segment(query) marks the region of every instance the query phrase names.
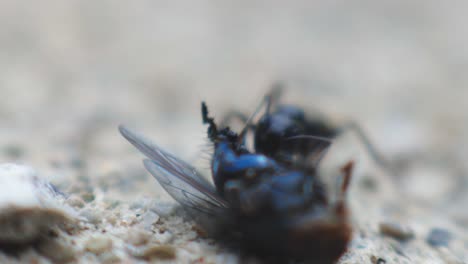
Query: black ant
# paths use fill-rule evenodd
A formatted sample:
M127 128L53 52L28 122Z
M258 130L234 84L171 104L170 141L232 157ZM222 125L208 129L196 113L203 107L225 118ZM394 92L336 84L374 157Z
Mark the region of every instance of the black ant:
M316 164L312 164L307 160L301 162L297 160L310 157L310 149L321 146L314 146L310 144L323 144L323 141L330 141L334 139L347 131L354 132L358 137L373 160L382 168L389 171L393 171L389 163L376 148L364 131L358 124L353 121L348 121L337 126L326 119L322 117L315 116L311 118L307 116L303 109L297 106L278 103L280 97L283 89L282 84L276 83L253 114L249 117L238 111L230 111L224 118L221 123L221 127L226 127L233 119L237 118L246 124L240 135L244 141L248 131L252 131L253 135L254 151L271 157L280 162L297 166L302 165L316 167ZM264 104L266 110L256 123L251 122ZM311 138L321 139L315 141ZM318 161L321 159L314 159Z

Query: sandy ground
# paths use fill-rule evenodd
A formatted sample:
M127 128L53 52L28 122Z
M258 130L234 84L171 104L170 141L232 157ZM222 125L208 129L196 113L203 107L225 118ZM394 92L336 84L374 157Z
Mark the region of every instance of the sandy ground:
M172 153L203 168L208 168L207 142L199 111L200 100L206 100L217 119L230 109L252 112L272 82L282 79L288 86L284 100L302 106L310 112L320 111L336 122L352 119L360 123L382 152L399 170L394 174L374 165L354 136L345 134L333 147L324 163L323 175L330 175L348 159L357 160L357 166L349 195L355 233L349 251L339 263L468 263L468 177L467 173L468 97L468 38L466 12L468 5L462 2L418 1L388 1L378 4L371 1L338 2L294 1L287 4L277 1L243 1L220 4L210 1L175 3L167 1L47 1L39 3L24 1L0 1L0 163L13 162L30 166L36 170L40 177L51 182L67 195L66 205L72 207L78 216L77 230L68 232L59 231L54 238L48 238L11 254L8 245L0 253L0 261L40 263L71 261L82 263L144 263L148 261L175 263L238 263L247 261L204 235L144 169L141 163L142 156L118 134L117 125L125 124L144 134ZM404 241L379 230L382 223L396 223L409 230ZM430 244L431 231L441 236ZM248 258L253 264L259 260Z

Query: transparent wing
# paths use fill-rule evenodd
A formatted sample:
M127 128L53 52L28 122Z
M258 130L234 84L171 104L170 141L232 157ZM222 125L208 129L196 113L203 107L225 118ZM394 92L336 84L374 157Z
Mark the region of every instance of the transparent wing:
M184 206L200 212L212 215L217 215L219 214L228 207L227 203L220 197L216 194L203 189L198 186L188 182L185 178L177 176L152 160L145 159L144 164L146 168L158 181L165 190L177 201Z
M212 184L205 178L200 175L192 166L185 162L166 152L159 147L148 140L143 136L136 133L130 130L123 126L119 126L119 130L122 135L133 145L138 149L146 156L151 160L155 161L158 164L166 168L170 171L170 167L179 175L187 177L192 180L196 181L198 184L203 185L207 189L211 190L212 192L216 192Z
M191 166L185 162L164 151L141 136L139 136L122 126L119 129L122 135L131 143L150 159L144 159L144 164L146 168L158 181L165 190L177 201L188 208L208 214L218 214L229 207L227 202L217 194L215 188Z

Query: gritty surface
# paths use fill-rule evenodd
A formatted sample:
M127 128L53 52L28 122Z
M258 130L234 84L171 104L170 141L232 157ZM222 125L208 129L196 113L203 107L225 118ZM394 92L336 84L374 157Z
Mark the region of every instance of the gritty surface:
M310 112L321 111L336 122L352 118L361 124L385 155L398 168L396 172L384 171L372 162L353 135L345 135L335 143L323 165L323 175L332 182L337 169L352 158L357 162L349 198L355 232L349 250L339 263L468 263L468 177L467 173L468 97L468 33L466 27L466 3L443 3L439 1L388 1L378 4L371 1L339 2L296 1L288 3L253 1L225 4L206 1L174 4L168 1L141 2L87 1L42 1L38 3L5 0L0 2L0 162L25 164L35 169L40 177L53 183L68 196L64 204L76 210L78 222L76 231L53 230L37 241L12 252L8 242L1 245L0 262L57 263L67 262L90 263L144 263L152 261L174 263L258 263L255 258L242 259L241 254L227 250L205 235L144 169L141 163L142 156L118 134L117 126L123 123L152 139L166 150L206 170L209 166L206 135L200 119L199 102L205 99L218 120L228 109L239 109L251 114L273 80L284 80L288 87L283 100L303 106Z

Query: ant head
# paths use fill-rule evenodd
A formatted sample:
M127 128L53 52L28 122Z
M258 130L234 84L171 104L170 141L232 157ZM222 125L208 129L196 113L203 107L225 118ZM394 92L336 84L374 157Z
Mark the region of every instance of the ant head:
M214 123L214 118L209 116L208 111L208 109L205 102L202 102L201 107L203 124L207 124L209 125L207 133L208 133L208 138L214 143L218 142L222 140L226 140L232 143L237 143L239 137L237 133L234 132L228 127L218 130L218 128L215 122Z
M303 122L299 122L295 117L295 113L291 115L288 111L285 115L281 112L276 112L272 113L266 113L258 122L254 134L254 147L257 152L274 157L292 144L284 144L288 138L304 134L304 127ZM297 144L293 144L295 147Z

